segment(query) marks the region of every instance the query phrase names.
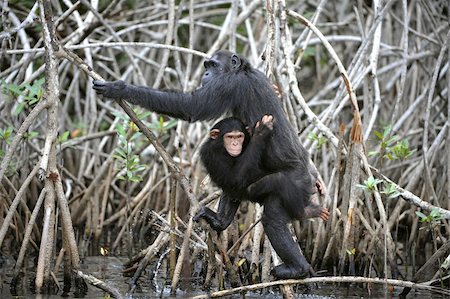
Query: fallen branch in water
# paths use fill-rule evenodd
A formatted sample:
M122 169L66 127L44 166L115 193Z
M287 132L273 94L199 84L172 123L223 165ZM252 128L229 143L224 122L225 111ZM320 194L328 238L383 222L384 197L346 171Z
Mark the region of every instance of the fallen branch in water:
M103 281L91 275L84 274L84 273L78 270L74 270L74 274L75 273L86 281L93 286L98 288L110 294L112 297L120 299L125 297L114 287L109 285Z
M281 280L264 283L255 284L209 293L192 297L192 299L212 298L216 298L242 292L254 291L260 289L273 286L282 285L304 284L319 283L362 283L385 284L390 286L407 287L414 289L419 289L441 294L450 295L450 291L445 289L428 285L428 283L417 283L392 279L369 278L363 277L348 276L344 277L315 277L297 280L289 279L291 280Z

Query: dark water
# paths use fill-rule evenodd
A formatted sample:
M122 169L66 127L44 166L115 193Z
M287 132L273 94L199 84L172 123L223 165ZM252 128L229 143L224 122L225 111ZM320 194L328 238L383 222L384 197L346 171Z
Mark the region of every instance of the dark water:
M384 287L380 285L373 285L370 291L362 284L320 284L308 287L302 286L295 289L298 298L322 299L333 298L398 298L398 294L402 291L402 288L394 288L392 293L385 292ZM123 265L125 258L107 257L85 257L82 266L82 271L104 281L118 289L123 295L127 294L129 278L122 275ZM148 272L139 279L139 284L133 296L126 296L131 299L150 298L188 298L196 295L205 294L199 288L186 291L179 290L176 297L170 297L170 286L164 287L164 282L163 278L159 277L152 281L148 279L150 273ZM10 286L12 271L14 264L13 259L6 259L6 262L0 270L0 299L7 298L40 298L59 299L64 298L60 295L34 295L29 289L25 290L17 297L12 297L10 290ZM264 298L273 299L282 297L277 288L264 292L266 293L252 292L245 293L245 297L239 294L222 298ZM450 297L428 292L412 290L407 298L422 298L426 299L430 298L437 299ZM108 294L90 285L89 286L88 294L83 298L108 298ZM73 294L69 294L69 298L73 298Z

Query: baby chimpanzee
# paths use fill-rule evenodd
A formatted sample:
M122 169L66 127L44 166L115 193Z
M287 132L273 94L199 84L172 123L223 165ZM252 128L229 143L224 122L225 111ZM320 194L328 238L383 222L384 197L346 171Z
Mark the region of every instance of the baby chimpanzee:
M287 171L270 173L261 168L261 156L265 145L271 137L274 123L273 116L264 115L261 121L256 124L254 134L251 138L244 124L238 119L233 117L224 119L213 126L210 132L210 137L203 145L200 152L201 159L213 182L223 189L223 194L220 200L217 213L206 207L202 207L193 220L199 221L203 217L216 231L222 231L231 223L241 200L249 200L263 204L281 204L284 210L288 211L291 219L302 219L319 217L325 221L329 218L329 211L310 201L305 205L301 198L310 197L309 191L304 189L302 185L295 184L295 179L291 176L296 173ZM235 209L231 210L223 204L224 198L226 203L230 198L236 200ZM267 220L266 214L262 220L264 224ZM282 200L273 200L274 195Z

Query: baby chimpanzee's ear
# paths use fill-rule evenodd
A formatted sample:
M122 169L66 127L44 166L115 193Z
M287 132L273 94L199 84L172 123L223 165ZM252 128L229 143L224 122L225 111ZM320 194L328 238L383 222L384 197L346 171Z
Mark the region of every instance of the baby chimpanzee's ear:
M212 129L210 132L210 137L211 139L215 139L219 136L220 132L220 130L218 129Z

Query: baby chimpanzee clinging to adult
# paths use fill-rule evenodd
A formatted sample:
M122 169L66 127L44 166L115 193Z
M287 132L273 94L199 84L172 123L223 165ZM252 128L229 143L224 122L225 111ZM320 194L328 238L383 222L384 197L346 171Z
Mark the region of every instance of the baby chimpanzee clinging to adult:
M329 211L310 201L305 204L303 197L310 196L309 190L305 190L303 185L297 185L291 176L296 173L287 171L270 173L261 168L261 157L265 144L271 136L274 124L273 116L264 115L261 121L256 124L253 136L250 136L246 127L239 119L233 117L224 119L213 126L210 132L210 137L202 146L200 153L201 159L213 182L223 189L223 194L220 200L217 213L206 207L202 207L194 218L198 222L202 217L210 224L213 229L220 231L224 230L232 221L241 200L248 200L264 204L280 204L284 210L288 211L291 219L302 219L319 217L325 221L329 218ZM228 201L230 198L236 201L233 211L229 209ZM262 220L263 224L268 220L266 215ZM227 204L223 204L224 197ZM273 197L279 198L275 201Z

